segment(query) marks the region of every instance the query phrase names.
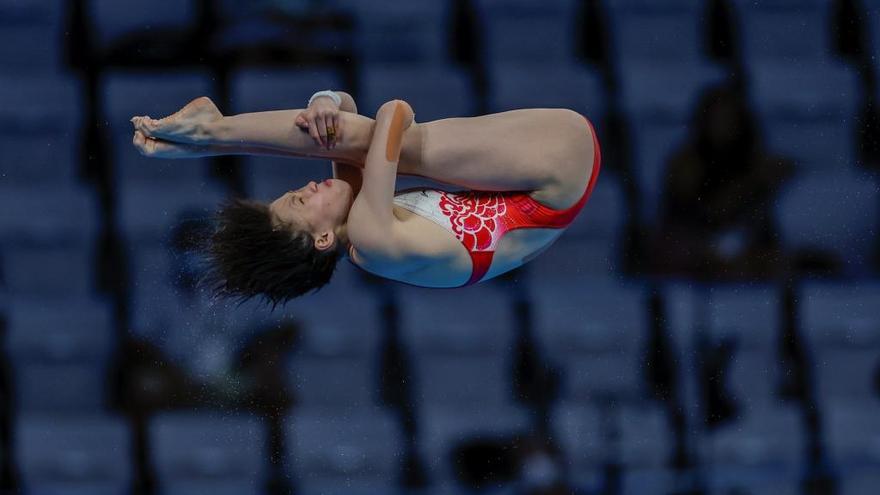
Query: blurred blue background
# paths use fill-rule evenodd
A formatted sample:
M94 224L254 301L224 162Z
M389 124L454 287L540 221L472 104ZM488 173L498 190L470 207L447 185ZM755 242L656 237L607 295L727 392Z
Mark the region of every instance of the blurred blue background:
M878 242L880 146L880 0L252 0L0 0L0 472L0 492L42 494L564 494L877 494L880 490L880 249ZM468 289L438 292L380 280L341 262L330 285L271 314L264 306L211 300L193 285L199 273L186 242L223 197L234 195L270 200L288 189L332 175L328 161L234 157L180 161L144 159L131 147L131 115L165 116L200 94L212 97L225 114L304 106L312 92L328 88L349 91L368 117L392 97L410 101L420 122L528 107L568 107L588 116L598 129L604 159L595 192L574 224L546 253L514 272ZM419 182L402 176L399 189Z

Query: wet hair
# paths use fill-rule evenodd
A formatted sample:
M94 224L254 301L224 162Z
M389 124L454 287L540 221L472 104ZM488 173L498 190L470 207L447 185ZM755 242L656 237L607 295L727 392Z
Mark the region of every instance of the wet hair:
M214 297L236 298L242 303L254 297L260 296L275 309L276 305L281 304L312 291L316 291L329 282L335 269L339 256L335 249L319 250L314 245L315 238L310 232L290 226L273 227L269 206L257 201L239 198L224 200L215 216L216 224L202 248L205 255L206 268L202 283L208 285Z

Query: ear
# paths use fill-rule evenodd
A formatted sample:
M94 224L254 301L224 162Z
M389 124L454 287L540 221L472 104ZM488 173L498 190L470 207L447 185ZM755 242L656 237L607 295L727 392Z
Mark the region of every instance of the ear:
M322 251L328 249L333 245L335 240L335 236L334 232L330 231L325 231L318 235L315 239L315 246L317 249Z

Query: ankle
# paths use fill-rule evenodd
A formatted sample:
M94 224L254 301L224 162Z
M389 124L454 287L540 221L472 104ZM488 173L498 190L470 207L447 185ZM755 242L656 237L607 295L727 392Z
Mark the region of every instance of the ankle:
M232 127L228 117L224 116L219 119L207 122L199 125L199 134L204 144L220 145L227 144L242 144L240 143L230 143L231 127Z

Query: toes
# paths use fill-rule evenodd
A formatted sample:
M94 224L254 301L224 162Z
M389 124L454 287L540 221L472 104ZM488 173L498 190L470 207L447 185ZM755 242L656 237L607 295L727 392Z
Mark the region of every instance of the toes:
M148 137L154 137L156 130L156 126L152 123L154 122L151 118L147 116L148 117L138 117L135 125L136 129Z

